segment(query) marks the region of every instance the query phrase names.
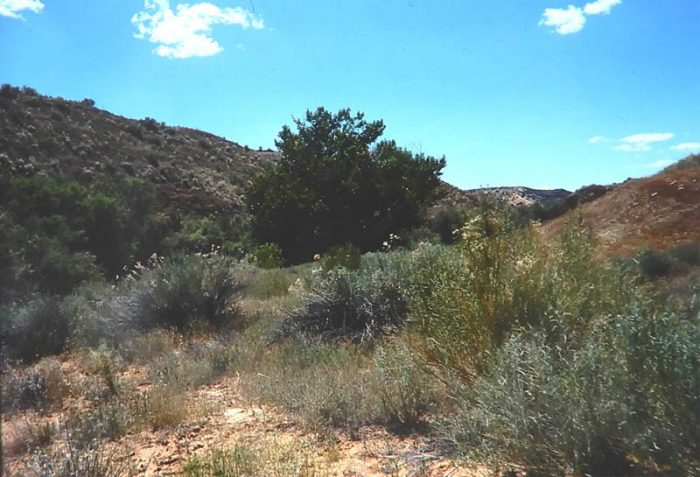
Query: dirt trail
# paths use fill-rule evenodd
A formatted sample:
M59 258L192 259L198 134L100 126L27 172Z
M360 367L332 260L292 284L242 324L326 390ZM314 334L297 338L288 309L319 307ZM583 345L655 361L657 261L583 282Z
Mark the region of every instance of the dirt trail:
M126 461L135 476L167 476L180 475L183 463L195 456L206 457L213 449L228 450L242 446L255 449L277 449L276 458L305 461L313 471L305 475L356 477L389 476L415 476L484 477L494 473L478 467L465 468L439 455L427 439L420 436L399 437L379 427L362 428L351 436L341 432L326 431L316 432L303 427L292 418L273 409L249 404L240 394L236 376L228 376L211 385L206 385L188 393L185 405L188 411L185 420L174 427L157 430L148 429L128 434L112 442L105 442L101 448L111 458ZM16 439L18 426L29 419L35 422L61 422L68 409L81 405L72 399L53 412L41 415L21 413L3 420L3 443ZM6 454L6 475L17 476L26 475L26 465L31 457L26 453L19 451L11 455ZM53 452L67 452L65 439L58 437L52 445ZM75 378L76 368L67 359L61 365ZM133 378L143 375L142 370L131 369L128 373ZM263 460L273 458L263 453L258 457ZM274 475L286 475L283 471Z
M133 436L128 436L115 444L120 448L131 447L141 476L178 475L182 462L195 455L203 455L213 449L230 449L242 444L290 447L308 452L306 456L316 460L316 467L325 476L430 476L473 477L491 475L482 470L461 468L453 462L438 455L423 437L398 437L380 428L363 428L354 439L344 435L323 436L305 429L286 416L270 408L249 405L238 395L236 378L228 377L213 385L202 387L190 396L190 404L208 407L207 415L182 424L177 429L157 432L143 432Z

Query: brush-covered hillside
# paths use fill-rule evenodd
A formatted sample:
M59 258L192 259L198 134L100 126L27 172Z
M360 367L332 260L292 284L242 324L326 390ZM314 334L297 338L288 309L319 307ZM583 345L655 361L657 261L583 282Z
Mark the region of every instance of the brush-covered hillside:
M210 212L220 210L239 210L243 207L242 192L249 179L259 172L264 164L276 160L277 154L271 151L256 151L214 135L189 128L168 126L151 118L139 120L125 118L97 108L92 100L74 101L43 96L30 88L15 88L5 84L0 91L0 175L64 175L87 184L98 176L140 178L154 185L158 191L159 201L186 211Z
M628 256L644 248L657 249L665 249L700 240L700 155L692 155L654 175L639 179L631 179L615 187L609 192L593 201L581 205L573 212L555 219L546 225L546 230L551 234L558 232L572 219L573 214L580 214L609 254Z

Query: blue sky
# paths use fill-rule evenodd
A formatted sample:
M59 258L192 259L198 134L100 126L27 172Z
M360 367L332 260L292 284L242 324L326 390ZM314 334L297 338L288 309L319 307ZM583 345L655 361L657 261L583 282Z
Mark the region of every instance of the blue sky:
M504 185L577 188L590 183L609 183L650 174L700 148L700 0L273 0L147 0L0 0L0 83L32 86L43 94L71 99L93 98L98 107L132 118L152 117L169 124L199 128L252 147L272 147L282 125L318 106L365 111L368 119L383 119L387 126L385 136L414 151L448 158L444 179L463 188Z

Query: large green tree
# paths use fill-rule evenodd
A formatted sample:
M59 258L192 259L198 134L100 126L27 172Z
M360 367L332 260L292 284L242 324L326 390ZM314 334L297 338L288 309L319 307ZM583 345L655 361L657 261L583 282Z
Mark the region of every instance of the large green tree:
M367 122L362 113L352 114L348 108L334 114L323 108L306 112L305 120L294 119L294 128L283 126L276 143L282 158L255 178L247 190L247 204L252 215L254 237L259 243L274 242L281 247L286 259L293 263L308 260L315 254L335 245L350 243L365 251L379 248L387 236L418 225L426 207L437 198L440 188L440 175L446 160L413 153L399 147L392 141L379 141L385 128L382 121Z

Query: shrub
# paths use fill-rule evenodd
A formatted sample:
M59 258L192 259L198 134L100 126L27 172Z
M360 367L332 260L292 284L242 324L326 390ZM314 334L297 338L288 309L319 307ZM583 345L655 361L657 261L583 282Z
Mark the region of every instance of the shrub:
M274 243L265 243L255 248L252 253L253 263L259 267L265 269L270 269L281 268L283 261L282 252L279 246Z
M363 270L351 271L344 269L337 269L331 271L312 285L312 289L302 298L303 304L285 317L280 330L282 336L301 334L316 336L326 341L341 339L347 339L357 342L366 342L395 329L401 325L406 315L407 309L406 303L398 288L398 284L387 275L378 270Z
M61 353L64 349L70 334L70 317L61 300L55 297L38 296L25 303L6 311L0 341L5 343L8 358L21 360L26 363L31 363L45 356Z
M86 281L99 279L100 270L95 263L95 257L87 252L70 253L50 243L46 243L45 247L37 261L37 266L32 273L34 279L40 290L61 295L68 293L78 285Z
M134 423L133 411L128 406L113 402L110 402L88 412L83 411L71 413L65 420L64 425L71 446L77 450L92 449L97 449L102 439L108 439L115 440L124 435L133 427Z
M442 243L449 244L455 243L459 237L458 231L461 229L465 222L465 212L454 205L441 206L428 221L429 229L439 236Z
M424 245L412 252L404 292L408 299L424 358L438 368L452 374L467 382L472 381L484 371L489 354L494 352L514 330L523 327L545 327L565 339L565 334L578 328L585 328L588 320L601 312L621 312L635 292L635 280L596 260L593 254L593 246L583 229L575 225L551 245L545 244L537 230L531 227L520 231L507 213L496 210L486 210L465 225L460 242L452 248Z
M409 430L420 426L428 412L435 409L438 401L437 388L435 378L427 374L417 362L411 351L405 343L399 341L380 346L373 355L374 370L377 380L377 391L381 398L383 419L387 423L401 430Z
M448 433L462 450L491 458L496 462L521 462L531 469L548 474L624 475L631 471L633 461L640 467L668 467L675 474L684 475L698 468L700 416L700 378L697 371L700 360L700 316L655 310L638 305L636 311L618 315L601 315L591 320L586 330L574 330L566 341L556 340L544 329L515 333L495 354L486 373L478 378L472 388L465 387L458 393L463 399L462 415L447 425Z
M14 99L18 97L20 93L20 89L13 87L9 84L2 84L0 87L0 97L11 99Z
M42 452L35 454L29 467L28 475L36 475L58 477L88 476L93 477L121 477L125 475L136 475L135 467L128 457L99 449L81 449L68 442L68 452L49 454Z
M238 307L239 295L248 283L249 267L229 257L212 254L205 256L196 255L175 257L166 260L154 259L146 266L138 264L132 272L114 287L97 284L86 284L65 300L73 315L75 341L79 344L96 347L102 344L113 346L135 339L145 331L156 329L172 329L179 332L193 332L201 326L219 329L235 324L240 315ZM128 360L143 353L127 343L124 349L124 355ZM152 346L159 346L156 338Z
M238 315L234 304L245 285L245 272L236 260L215 255L209 257L187 256L166 260L161 267L147 272L138 281L136 290L140 295L142 323L146 329L156 326L174 328L181 331L193 330L194 324L199 321L215 327L220 327L230 323Z
M64 374L59 362L54 359L47 358L30 368L23 371L11 368L2 374L2 408L7 412L18 409L32 409L45 411L54 405L60 405L67 390Z
M669 250L669 253L673 259L680 263L692 266L700 266L700 243L696 242L692 242L679 245L674 247Z
M637 255L636 260L642 273L650 277L664 277L669 275L672 269L673 263L671 256L667 252L654 250L645 250Z

